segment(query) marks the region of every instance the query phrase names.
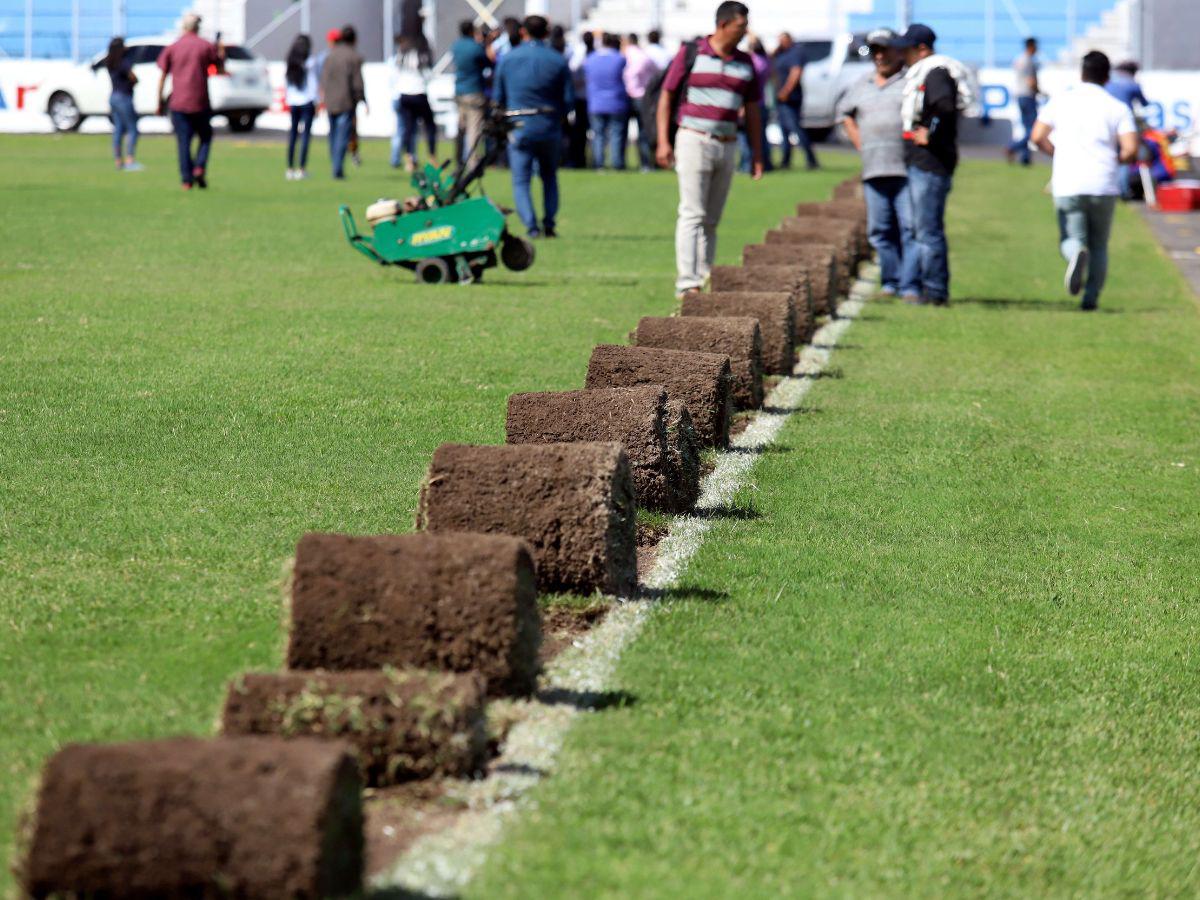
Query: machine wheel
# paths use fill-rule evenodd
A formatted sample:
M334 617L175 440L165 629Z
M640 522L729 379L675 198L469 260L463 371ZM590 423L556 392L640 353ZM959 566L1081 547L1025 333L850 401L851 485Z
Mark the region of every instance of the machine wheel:
M415 275L418 282L426 284L440 284L449 282L451 278L451 269L446 260L436 257L431 257L419 261L415 267Z
M64 132L78 130L84 118L74 98L68 93L60 91L53 94L48 103L47 112L56 131Z
M522 271L527 269L533 264L535 257L535 247L529 240L506 232L503 238L500 253L501 260L508 269L515 271Z
M257 117L257 113L251 112L231 112L227 114L228 125L231 132L238 133L244 133L252 131L255 127Z

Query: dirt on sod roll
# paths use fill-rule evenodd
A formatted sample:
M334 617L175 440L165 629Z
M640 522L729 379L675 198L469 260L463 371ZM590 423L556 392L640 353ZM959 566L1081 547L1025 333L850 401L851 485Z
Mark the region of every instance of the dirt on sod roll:
M815 328L815 309L808 267L795 265L758 265L753 267L737 266L716 266L711 271L710 289L712 293L736 293L789 292L792 301L793 344L798 345L808 342ZM760 318L760 327L763 331L764 347L764 360L773 355L769 348L770 342L763 323ZM786 371L773 374L790 374L795 354L788 359Z
M381 787L432 776L468 776L485 768L487 752L485 681L480 675L389 669L383 671L247 673L230 682L221 719L224 735L265 735L343 739L355 748L361 774L368 786Z
M643 317L637 326L634 343L638 346L716 353L729 356L733 381L731 395L734 408L742 410L761 407L763 394L762 375L762 343L758 320L745 317Z
M702 446L724 448L728 443L731 414L731 369L728 355L613 345L600 345L595 347L589 362L585 386L591 388L660 384L666 387L669 399L683 401Z
M636 590L636 505L630 464L622 446L614 442L484 446L445 444L436 450L420 492L416 527L432 532L467 531L507 534L525 539L533 549L539 590L589 594L597 592L630 597Z
M783 245L791 247L828 247L832 249L834 257L834 272L835 292L839 297L848 292L855 251L852 240L843 240L839 234L827 234L823 240L806 229L793 229L781 228L767 231L764 240L767 245Z
M785 375L792 371L795 355L796 308L792 293L785 291L717 291L712 293L689 294L682 299L681 316L748 316L758 320L762 345L763 369L765 373ZM752 271L738 267L737 271ZM714 279L714 289L718 282Z
M501 534L419 534L369 536L311 533L299 540L294 564L287 664L292 669L363 670L388 666L456 672L477 672L485 678L491 696L530 694L536 686L541 629L532 548L522 540Z
M685 403L681 400L667 399L667 430L668 450L673 468L678 474L677 486L680 492L676 500L677 507L682 510L691 509L700 497L701 452L703 448Z
M848 222L855 226L858 243L859 261L870 258L872 251L868 240L866 209L863 201L841 200L819 203L801 203L797 205L795 219L803 221L837 221Z
M835 308L837 293L837 273L835 248L831 245L758 244L744 246L743 257L746 267L752 268L764 265L795 265L804 266L808 273L815 315L833 315Z
M669 431L670 419L665 388L660 385L644 385L636 387L514 394L509 397L506 421L506 439L508 444L536 444L614 441L623 444L630 463L638 508L678 513L690 507L698 493L698 473L679 469L671 451Z
M833 198L837 200L845 199L864 200L863 185L861 179L856 177L845 180L834 187L833 192Z
M787 233L800 233L810 240L820 242L831 242L842 246L849 274L853 272L860 260L861 243L865 236L865 226L848 219L819 219L791 216L783 219L780 224L780 229Z
M359 896L362 886L364 846L361 778L351 748L342 741L258 737L211 739L184 738L103 745L70 744L51 757L44 767L29 850L18 874L30 896L159 897L321 898Z

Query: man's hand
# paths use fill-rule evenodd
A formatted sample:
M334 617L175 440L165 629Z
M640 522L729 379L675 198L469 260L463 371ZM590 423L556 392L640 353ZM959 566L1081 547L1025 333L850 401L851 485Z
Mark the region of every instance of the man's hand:
M920 126L913 129L912 138L914 144L920 146L928 146L929 142L929 128Z
M758 181L762 179L764 174L764 162L760 159L755 159L752 163L751 176L753 181Z
M674 158L673 149L669 143L660 141L656 149L656 161L661 168L668 169L673 168L675 160Z

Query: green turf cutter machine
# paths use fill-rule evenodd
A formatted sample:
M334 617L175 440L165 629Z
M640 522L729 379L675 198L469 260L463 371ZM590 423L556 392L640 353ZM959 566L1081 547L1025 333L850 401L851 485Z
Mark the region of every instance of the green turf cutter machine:
M448 161L439 167L429 163L412 177L412 183L420 194L405 201L381 200L371 205L366 212L373 233L369 236L360 234L348 205L340 205L339 213L347 241L359 252L378 264L403 266L414 271L418 282L433 284L455 282L466 284L481 280L483 272L501 262L512 271L523 271L534 262L534 246L527 240L510 232L506 226L507 211L483 194L481 179L487 166L499 155L510 131L519 125L521 116L555 112L549 109L531 108L495 112L489 116L467 160L474 158L480 143L486 140L488 149L472 166L463 161L451 175L447 175ZM480 190L473 196L468 190L478 181Z

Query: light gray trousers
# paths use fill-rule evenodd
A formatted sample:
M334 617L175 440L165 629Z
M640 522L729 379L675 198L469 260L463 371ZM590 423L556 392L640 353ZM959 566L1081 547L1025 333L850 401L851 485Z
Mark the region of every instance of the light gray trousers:
M727 199L735 169L737 142L722 142L690 130L680 129L676 135L675 156L680 198L676 231L677 293L702 286L708 276L714 261L717 242L717 228Z
M1108 260L1108 246L1117 198L1113 196L1099 195L1074 195L1054 198L1060 232L1060 250L1064 258L1069 261L1080 248L1088 249L1087 277L1082 299L1085 304L1092 305L1096 304L1106 279Z

